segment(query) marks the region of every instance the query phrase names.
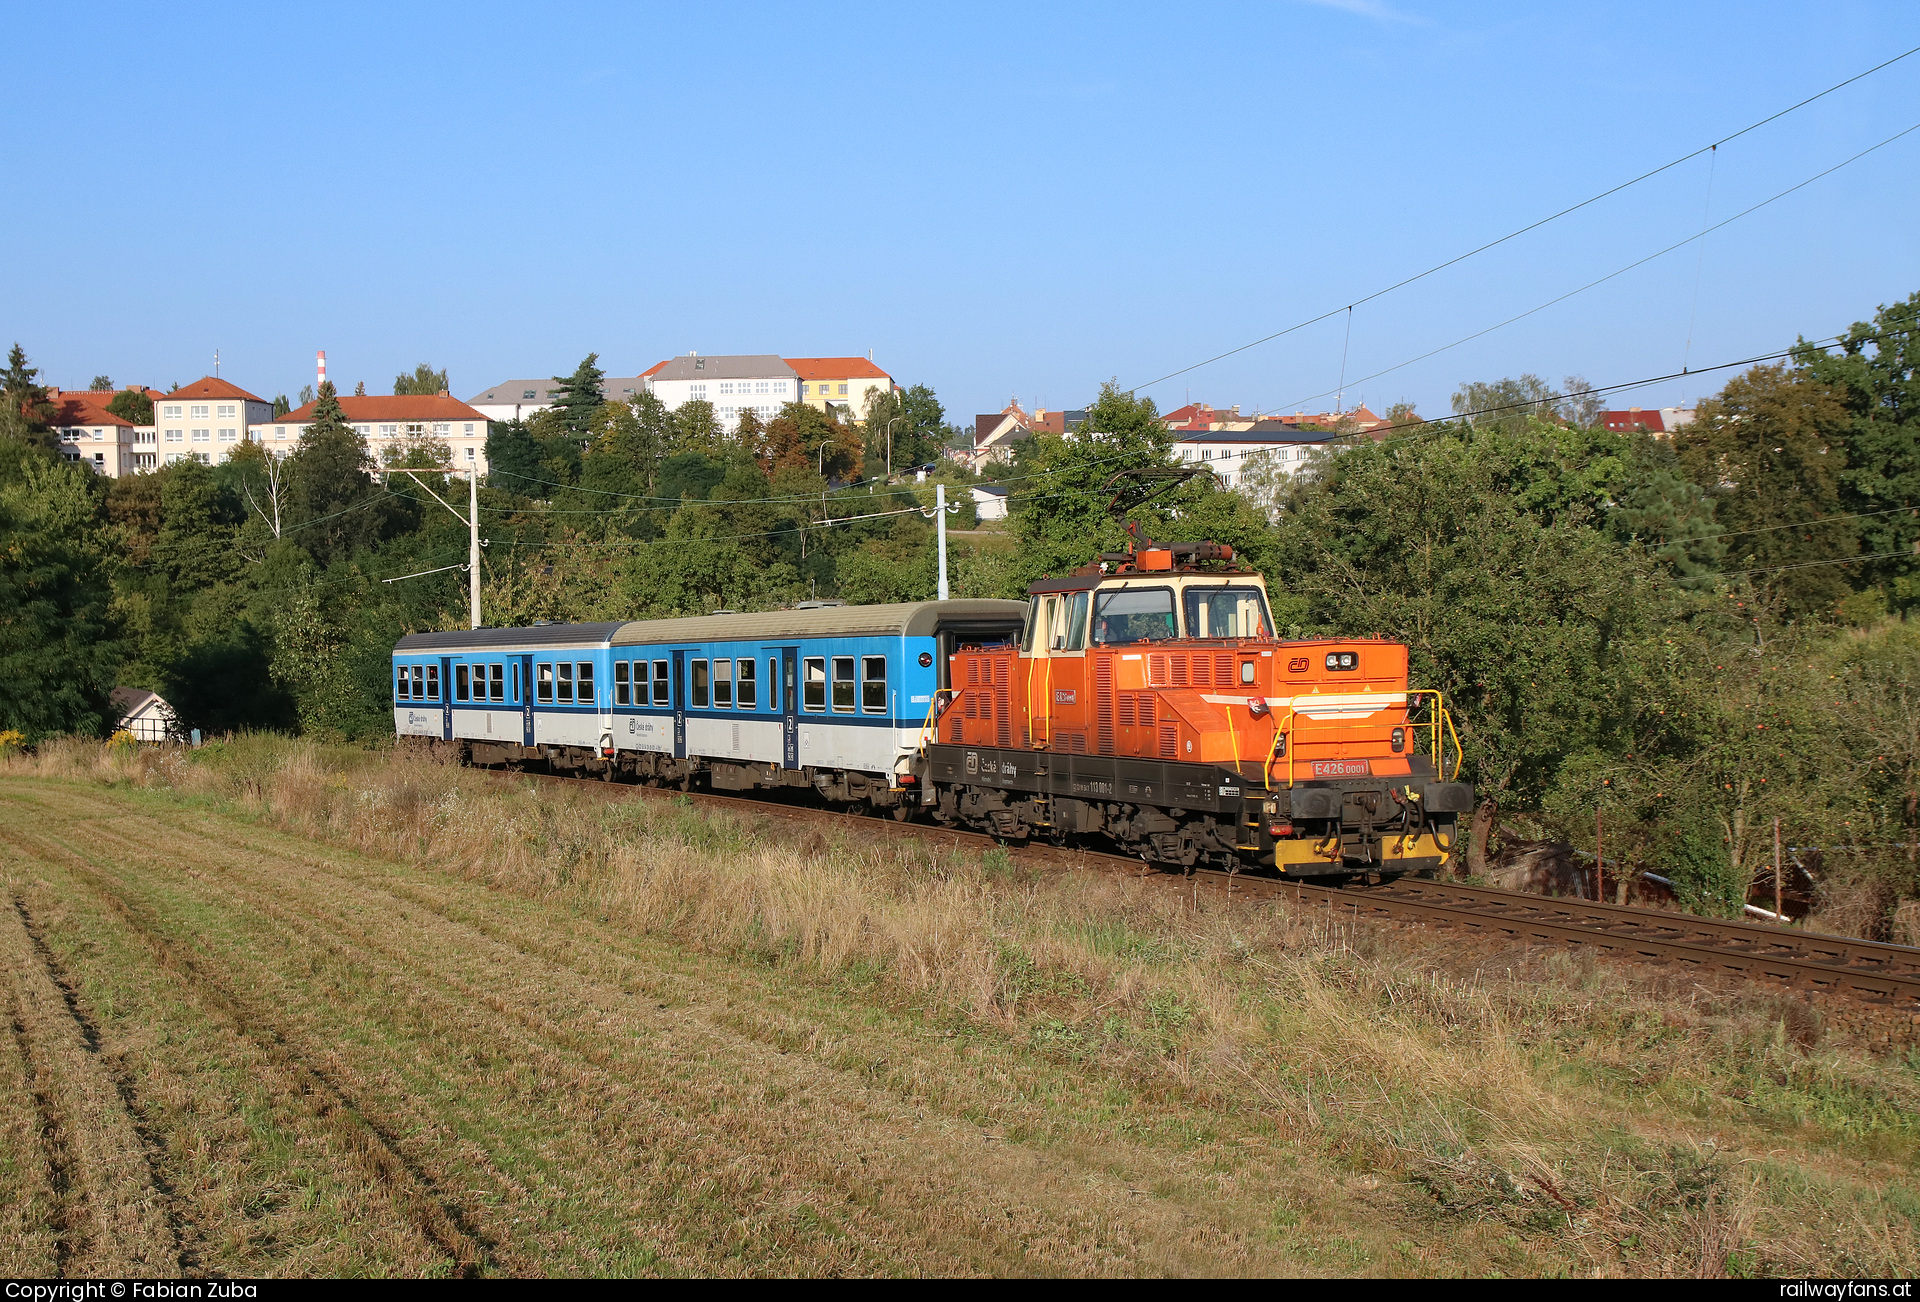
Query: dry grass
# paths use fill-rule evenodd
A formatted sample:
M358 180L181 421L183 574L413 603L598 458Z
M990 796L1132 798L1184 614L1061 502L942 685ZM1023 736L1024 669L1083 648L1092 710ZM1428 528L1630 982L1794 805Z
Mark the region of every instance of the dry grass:
M1912 1059L1859 1055L1819 1040L1817 1013L1792 999L1734 1001L1627 980L1559 954L1518 956L1515 977L1465 968L1440 939L1349 928L1310 912L1185 904L1162 883L1078 874L1036 877L1005 860L847 834L796 841L763 820L654 801L608 801L598 787L517 786L421 760L258 739L190 754L58 745L5 763L0 820L40 875L13 888L86 985L128 1000L148 968L176 976L180 996L143 1009L216 1067L190 1072L170 1047L120 1051L171 1154L260 1112L300 1150L335 1155L308 1170L305 1206L270 1200L270 1248L234 1233L253 1191L291 1179L272 1144L238 1164L207 1157L174 1177L185 1259L218 1269L916 1272L1913 1273L1917 1080ZM3 1116L14 1155L0 1177L31 1186L18 1123ZM865 1177L843 1171L849 1142L871 1146ZM286 1097L333 1101L288 1115ZM133 1013L98 1018L109 1038Z

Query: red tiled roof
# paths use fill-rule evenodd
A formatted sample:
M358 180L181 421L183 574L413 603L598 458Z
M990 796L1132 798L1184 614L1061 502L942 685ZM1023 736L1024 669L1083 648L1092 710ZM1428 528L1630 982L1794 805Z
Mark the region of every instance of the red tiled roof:
M204 378L162 396L170 400L210 398L217 399L236 399L257 402L267 401L215 376Z
M639 378L650 378L670 363L673 359L669 358L661 361L641 372Z
M1641 427L1651 433L1666 433L1663 417L1658 409L1605 410L1600 417L1604 428L1615 431L1631 431Z
M782 358L803 380L874 378L891 380L891 376L865 357L825 357L821 358Z
M336 399L349 423L367 423L383 421L442 422L461 421L484 422L487 418L466 403L444 395L389 395L342 396ZM317 400L278 418L279 423L305 423L311 420Z
M107 411L107 405L118 395L113 392L52 390L48 395L56 411L48 423L56 427L107 425L132 427L133 423Z

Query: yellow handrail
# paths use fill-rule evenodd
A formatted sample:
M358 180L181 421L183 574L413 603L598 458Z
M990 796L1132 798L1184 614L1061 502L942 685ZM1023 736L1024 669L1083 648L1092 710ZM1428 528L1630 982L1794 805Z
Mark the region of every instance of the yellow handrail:
M931 733L933 743L938 744L936 713L941 695L956 692L955 688L937 688L931 699L927 716L923 723L918 742L917 753L923 756Z
M1434 689L1408 689L1404 694L1406 715L1411 715L1419 698L1432 697L1434 705L1433 715L1426 725L1412 725L1429 733L1429 748L1436 776L1442 780L1448 780L1444 750L1446 741L1451 740L1454 752L1453 775L1457 776L1463 761L1463 753L1442 693ZM1284 717L1276 713L1273 739L1263 769L1263 779L1266 790L1272 791L1273 771L1281 741L1300 731L1331 730L1348 726L1345 722L1296 726L1299 711L1293 706L1287 706ZM1286 785L1292 786L1294 781L1294 764L1298 749L1290 740L1286 755L1287 764Z

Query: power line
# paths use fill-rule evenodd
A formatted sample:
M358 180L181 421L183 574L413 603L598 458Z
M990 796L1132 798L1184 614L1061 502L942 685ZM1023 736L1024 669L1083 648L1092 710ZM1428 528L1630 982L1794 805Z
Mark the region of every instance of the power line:
M1571 206L1369 294L1261 338L1130 388L1129 392L1147 388L1295 332L1407 286L1621 192L1743 136L1919 52L1919 45L1724 137Z
M1684 239L1514 316L1420 355L1358 379L1353 383L1362 384L1445 352L1543 311L1690 244L1783 198L1920 129L1919 122L1839 163ZM1297 407L1335 391L1322 391L1283 405ZM1683 363L1680 376L1692 374Z

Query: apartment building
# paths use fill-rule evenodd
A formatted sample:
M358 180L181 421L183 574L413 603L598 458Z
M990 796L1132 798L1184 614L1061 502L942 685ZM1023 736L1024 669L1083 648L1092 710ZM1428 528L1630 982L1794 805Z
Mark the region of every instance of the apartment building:
M112 391L69 391L54 389L47 394L54 411L50 422L64 460L86 465L99 474L116 477L154 468L157 463L154 425L139 426L106 409L118 394ZM141 389L148 398L157 402L163 397L157 390Z
M550 377L508 380L491 386L466 402L490 421L526 420L553 405L561 386L558 381ZM647 374L625 377L605 377L601 384L602 396L609 400L629 401L647 388Z
M800 379L792 367L776 355L733 355L703 356L691 353L656 364L640 376L665 408L671 411L690 401L703 400L712 405L721 431L731 433L737 428L740 415L751 408L763 422L773 417L783 405L798 399Z
M871 395L889 392L895 387L891 377L867 358L856 357L784 358L797 377L800 400L845 420L863 421Z
M446 444L452 452L454 467L487 469L485 451L488 423L483 412L444 393L437 395L340 396L336 399L348 424L365 439L375 459L383 461L386 450L412 439L432 438ZM292 450L312 421L316 401L276 419L267 419L249 427L250 436L273 454L283 456Z
M1337 434L1327 430L1305 430L1279 419L1251 420L1239 429L1223 428L1177 429L1171 455L1181 463L1205 463L1224 487L1232 488L1248 458L1267 452L1285 473L1297 473L1314 453L1329 448L1338 448L1352 442L1352 436Z
M271 419L272 403L211 375L155 399L158 464L167 464L191 458L208 465L224 462L253 426Z

